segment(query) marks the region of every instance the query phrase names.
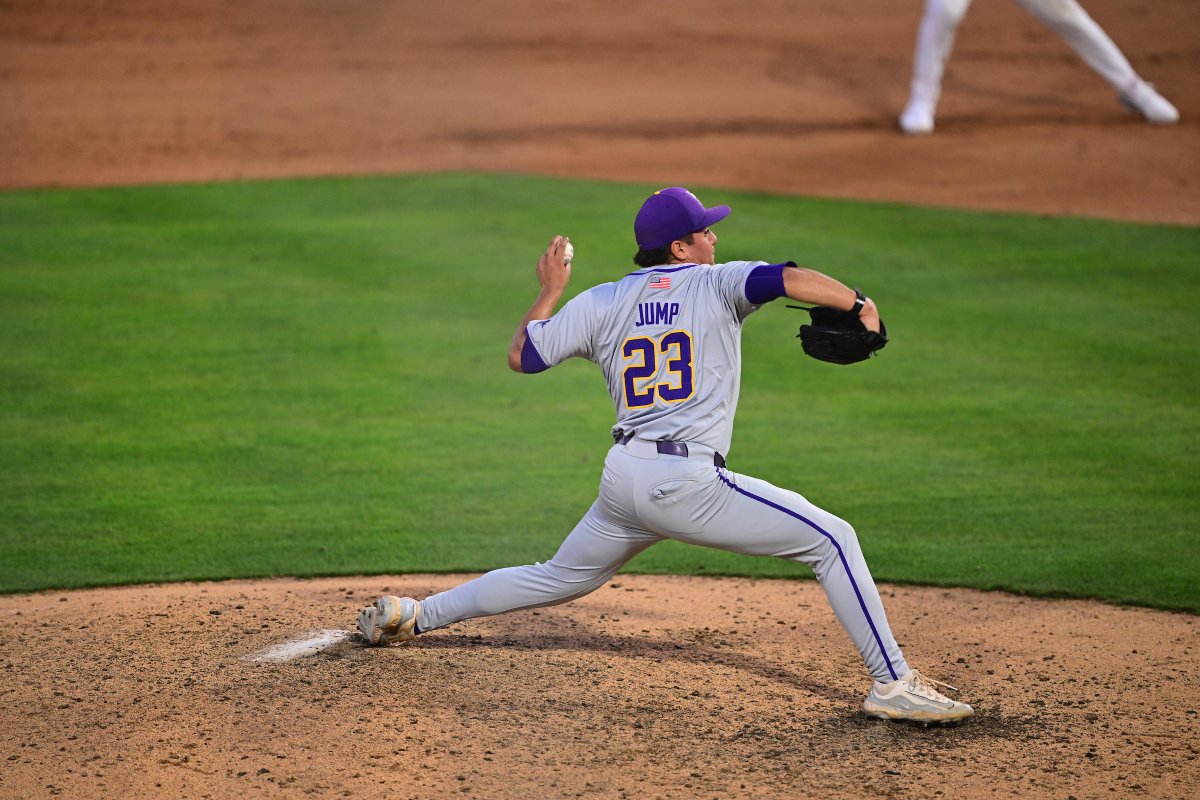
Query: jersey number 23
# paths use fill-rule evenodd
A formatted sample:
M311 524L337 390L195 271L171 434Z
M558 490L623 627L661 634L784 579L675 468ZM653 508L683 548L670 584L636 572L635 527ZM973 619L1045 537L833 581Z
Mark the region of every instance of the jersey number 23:
M677 330L666 334L656 340L646 337L639 337L626 340L622 348L622 354L626 363L623 373L625 403L628 408L641 408L654 405L657 396L667 403L681 402L691 396L694 390L693 371L693 349L691 336L685 331ZM665 381L654 382L664 361L666 368Z

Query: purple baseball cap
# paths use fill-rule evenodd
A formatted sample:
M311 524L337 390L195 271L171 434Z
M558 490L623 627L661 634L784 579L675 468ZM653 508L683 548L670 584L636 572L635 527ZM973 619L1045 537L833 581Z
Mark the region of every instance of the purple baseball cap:
M681 187L671 187L657 191L644 202L636 217L634 225L636 241L639 247L646 250L654 250L665 246L694 232L704 229L728 216L731 212L728 204L706 209L690 191Z

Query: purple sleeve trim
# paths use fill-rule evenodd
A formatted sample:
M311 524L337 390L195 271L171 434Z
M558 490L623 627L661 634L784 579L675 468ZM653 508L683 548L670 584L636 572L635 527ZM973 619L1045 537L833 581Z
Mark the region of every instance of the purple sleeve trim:
M548 366L543 359L533 343L531 338L527 335L521 353L521 371L526 374L534 374L547 370Z
M748 301L754 305L761 305L778 298L786 296L783 277L783 269L788 266L797 266L793 261L780 264L762 265L754 268L747 277L745 285L745 294Z

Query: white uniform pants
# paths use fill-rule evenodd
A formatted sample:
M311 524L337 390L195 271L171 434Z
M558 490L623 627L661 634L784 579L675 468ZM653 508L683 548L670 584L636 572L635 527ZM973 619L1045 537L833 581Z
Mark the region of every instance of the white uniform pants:
M873 678L887 683L905 675L909 669L893 636L854 531L850 524L808 502L801 495L713 465L712 450L689 444L689 458L659 454L654 443L633 438L626 446L615 445L607 455L598 498L549 562L495 570L455 588L423 599L419 626L422 632L466 619L563 603L590 593L610 579L623 564L656 542L668 539L745 554L785 558L809 564L822 585L836 615L859 650Z
M1075 0L1017 0L1026 11L1053 30L1080 55L1085 62L1119 92L1127 90L1139 79L1127 59L1111 39ZM972 0L927 0L924 14L919 27L915 52L911 95L914 100L936 104L940 92L944 66L954 43L957 28Z

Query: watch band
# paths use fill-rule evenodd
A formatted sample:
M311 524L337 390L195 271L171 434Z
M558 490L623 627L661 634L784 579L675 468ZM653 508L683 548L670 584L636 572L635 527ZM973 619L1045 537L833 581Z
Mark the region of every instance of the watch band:
M856 299L853 307L848 312L856 316L860 315L861 311L864 306L867 299L863 292L859 289L855 288Z

